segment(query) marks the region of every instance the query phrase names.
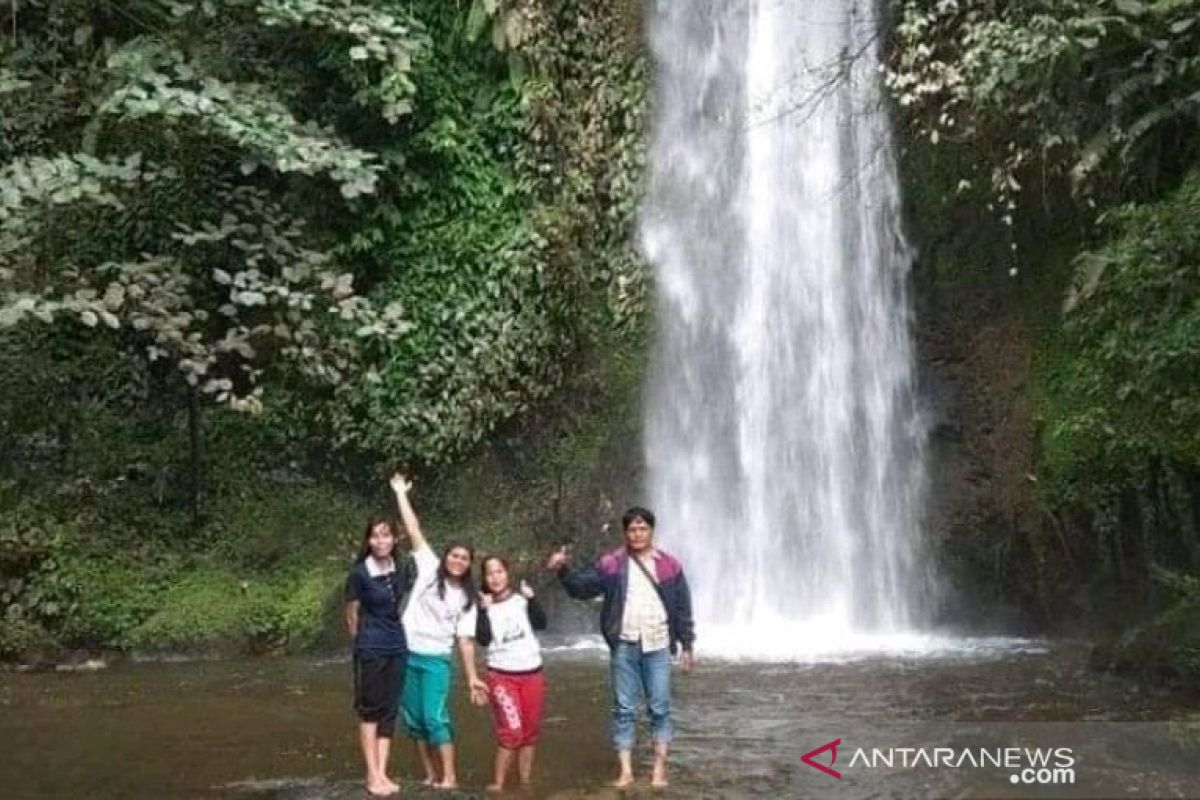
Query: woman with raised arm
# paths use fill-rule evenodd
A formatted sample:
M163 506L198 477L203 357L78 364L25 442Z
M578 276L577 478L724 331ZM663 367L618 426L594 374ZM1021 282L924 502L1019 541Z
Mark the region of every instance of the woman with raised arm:
M457 788L453 727L448 709L452 670L451 653L456 642L473 701L481 703L488 687L476 674L474 639L477 622L478 595L470 579L473 551L466 543L450 543L438 559L424 536L409 499L411 483L398 473L390 479L403 524L411 540L417 575L403 618L408 644L408 659L400 706L409 736L413 739L426 775L425 784L442 788ZM434 751L440 763L435 765Z
M354 642L353 666L356 710L360 716L359 737L366 770L366 790L369 795L381 797L397 793L400 787L387 776L387 765L406 659L406 640L398 609L398 600L401 592L397 530L391 520L376 516L368 521L358 556L347 578L345 618L347 629Z
M527 787L531 782L534 755L543 711L544 685L540 647L534 631L546 629L547 619L531 588L523 580L517 589L512 584L508 562L498 556L489 556L481 562L481 597L476 639L480 645L486 647L487 683L498 747L494 763L494 779L487 791L501 792L513 762L517 762L520 784Z

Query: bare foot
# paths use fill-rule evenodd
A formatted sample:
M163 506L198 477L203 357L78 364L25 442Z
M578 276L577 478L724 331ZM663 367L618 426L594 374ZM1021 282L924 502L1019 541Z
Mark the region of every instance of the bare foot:
M366 791L369 796L376 797L385 797L393 795L400 790L398 786L393 789L389 782L383 781L372 781L367 783L366 787Z
M400 785L394 781L390 779L385 778L385 781L389 788L390 794L395 794L400 792Z
M433 784L434 788L447 790L452 789L457 789L458 786L456 778L452 779L446 779L440 782Z
M615 788L626 788L631 787L634 783L634 778L632 774L626 774L622 773L611 785Z
M433 787L437 784L437 780L435 776L431 775L427 775L427 777L422 781L422 785L429 787Z
M485 787L485 791L492 793L496 793L501 792L504 790L503 784L493 783Z

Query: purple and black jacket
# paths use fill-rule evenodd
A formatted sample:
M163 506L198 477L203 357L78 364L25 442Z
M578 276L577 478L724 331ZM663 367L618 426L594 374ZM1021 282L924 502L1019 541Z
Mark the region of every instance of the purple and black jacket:
M619 640L624 612L630 565L628 552L622 547L601 555L592 566L577 570L565 566L559 569L558 576L565 590L571 597L583 600L602 595L604 599L600 617L601 631L610 649L615 649ZM681 564L676 558L661 550L656 550L654 561L658 592L667 612L670 637L670 649L673 655L680 645L687 652L692 649L695 637L690 592Z

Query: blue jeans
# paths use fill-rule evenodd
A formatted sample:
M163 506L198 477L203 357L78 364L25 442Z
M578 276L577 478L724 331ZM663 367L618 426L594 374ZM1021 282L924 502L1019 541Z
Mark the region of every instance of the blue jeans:
M611 673L614 702L613 708L612 737L615 748L619 751L633 750L638 704L645 697L654 744L668 744L674 735L670 715L671 708L670 687L672 659L668 648L643 654L639 643L619 642L611 656Z

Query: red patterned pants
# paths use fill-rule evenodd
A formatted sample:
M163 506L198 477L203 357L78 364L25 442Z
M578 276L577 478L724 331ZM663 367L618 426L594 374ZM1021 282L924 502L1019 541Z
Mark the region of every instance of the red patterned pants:
M537 740L542 717L544 697L544 673L540 670L527 673L508 673L495 670L488 670L486 680L489 690L489 698L493 713L493 727L500 746L507 749L516 749L534 744Z

